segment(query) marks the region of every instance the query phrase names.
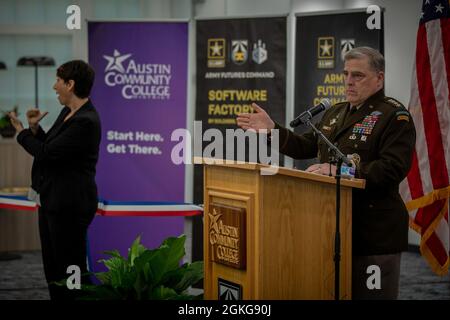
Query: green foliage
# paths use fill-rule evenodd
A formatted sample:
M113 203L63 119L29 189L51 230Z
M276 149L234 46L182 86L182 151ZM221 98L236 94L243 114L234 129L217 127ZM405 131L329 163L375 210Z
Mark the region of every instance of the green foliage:
M192 285L203 279L203 262L186 263L182 265L178 264L185 253L184 247L186 236L172 237L165 239L160 247L152 250L145 248L140 242L140 236L136 238L129 250L127 258L121 256L117 250L104 252L111 257L105 260L100 260L108 269L108 271L94 274L100 281L101 285L82 285L82 289L86 294L83 299L90 300L139 300L156 299L160 300L175 299L201 299L203 296L194 296L187 294L186 290Z

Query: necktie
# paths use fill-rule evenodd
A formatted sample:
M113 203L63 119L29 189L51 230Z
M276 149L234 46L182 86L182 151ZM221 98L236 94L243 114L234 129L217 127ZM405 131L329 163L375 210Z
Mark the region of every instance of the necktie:
M350 116L354 114L357 110L358 109L354 106L350 106L349 115Z
M349 104L349 110L346 112L345 117L343 123L345 123L357 110L358 109L354 106L350 106Z

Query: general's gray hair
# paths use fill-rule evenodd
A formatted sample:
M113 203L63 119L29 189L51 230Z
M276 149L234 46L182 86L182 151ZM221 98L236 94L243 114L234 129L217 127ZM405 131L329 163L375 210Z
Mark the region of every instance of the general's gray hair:
M385 72L385 60L382 54L377 50L370 47L356 47L351 50L345 54L344 59L346 61L353 59L360 59L366 57L368 58L370 67L377 72Z

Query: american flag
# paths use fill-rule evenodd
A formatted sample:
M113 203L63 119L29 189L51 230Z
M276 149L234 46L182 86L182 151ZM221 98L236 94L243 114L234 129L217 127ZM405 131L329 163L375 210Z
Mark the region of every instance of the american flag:
M420 250L434 272L439 275L444 275L448 273L449 265L449 244L450 240L449 225L449 205L450 187L449 183L450 155L450 8L450 0L425 0L423 4L417 36L416 53L409 108L417 130L417 137L412 167L406 179L402 182L400 191L410 213L410 226L421 235Z

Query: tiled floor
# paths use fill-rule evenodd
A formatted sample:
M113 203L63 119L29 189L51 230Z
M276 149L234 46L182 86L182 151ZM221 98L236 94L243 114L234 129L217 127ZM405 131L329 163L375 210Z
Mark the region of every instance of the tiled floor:
M18 300L23 299L42 300L49 299L43 272L40 252L38 251L20 253L23 259L10 261L0 261L0 300ZM450 275L443 277L438 277L430 270L425 261L419 254L411 252L407 252L403 254L402 259L399 299L406 300L450 300ZM202 292L197 289L194 294Z

